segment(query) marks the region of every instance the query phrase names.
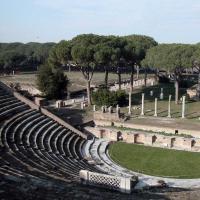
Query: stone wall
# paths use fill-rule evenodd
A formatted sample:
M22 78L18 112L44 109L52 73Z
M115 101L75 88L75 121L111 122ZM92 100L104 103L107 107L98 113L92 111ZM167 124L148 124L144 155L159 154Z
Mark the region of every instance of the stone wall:
M94 128L90 127L86 127L87 130L91 133L95 135L96 137L101 138L107 139L113 141L117 141L121 140L127 143L140 144L142 144L148 146L152 146L164 148L170 148L174 149L191 151L200 152L200 139L198 138L188 138L177 136L169 136L153 133L149 133L138 131L120 131L113 129L101 127L96 127Z
M133 82L133 86L134 88L141 87L145 85L145 80L143 79L137 79L139 80L134 80ZM155 78L147 78L146 80L146 84L149 85L153 86L153 84L154 86L156 82ZM122 83L121 85L121 89L126 90L128 89L129 91L130 87L130 81L129 79L127 83ZM116 91L119 90L119 85L117 82L115 85L110 87L111 92L112 91Z
M22 95L17 92L13 92L13 95L18 99L28 105L33 109L39 110L39 106L35 104L30 100L26 98Z
M94 120L103 120L116 121L120 121L120 119L119 115L115 112L116 113L111 113L107 112L103 113L100 111L95 111L93 115Z
M112 141L117 141L117 135L119 134L116 134L120 131L116 131L102 128L103 129L99 128L88 127L90 126L83 128L88 132L92 134L96 137L99 138L103 138L108 139Z
M178 129L167 127L163 127L149 126L136 124L132 123L116 121L115 122L106 120L94 120L95 124L98 126L111 126L122 127L127 128L138 129L146 131L163 132L171 134L171 133L175 133L176 130L178 130L178 133L181 134L191 135L195 137L200 137L200 131L192 130L183 129L177 128Z

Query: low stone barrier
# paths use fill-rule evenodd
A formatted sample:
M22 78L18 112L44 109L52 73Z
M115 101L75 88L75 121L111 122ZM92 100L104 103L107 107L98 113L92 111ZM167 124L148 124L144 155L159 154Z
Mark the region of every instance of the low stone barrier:
M106 139L112 141L123 141L127 143L138 144L142 144L146 146L151 146L165 148L190 151L196 152L200 152L200 138L179 136L174 134L174 135L161 134L154 132L156 133L149 133L144 131L134 130L118 130L113 128L105 127L85 127L85 130L94 135L98 138L101 138Z
M13 95L18 99L24 103L28 105L33 109L39 110L40 107L32 102L32 101L26 98L22 95L16 92L13 92Z
M136 87L141 87L145 85L145 80L143 79L137 79L139 80L135 80L133 81L133 85L134 89ZM156 82L155 78L151 77L152 78L147 78L146 81L146 85L152 86L156 84ZM129 79L127 83L122 83L121 85L121 89L124 90L130 89L130 81ZM119 89L119 85L117 82L115 85L110 87L110 91L117 91Z
M95 186L106 188L119 191L123 193L127 193L130 194L132 189L132 181L130 178L126 178L122 177L108 175L96 173L85 170L80 170L79 175L80 175L80 179L83 184Z
M144 130L145 131L161 132L170 133L168 134L174 133L175 135L176 130L178 130L178 134L182 134L189 135L199 138L200 136L200 131L198 130L192 130L180 128L167 127L163 127L159 126L159 127L155 125L156 126L148 125L137 124L125 122L112 121L106 120L94 120L95 125L100 126L112 126L128 128ZM145 118L144 119L145 121Z

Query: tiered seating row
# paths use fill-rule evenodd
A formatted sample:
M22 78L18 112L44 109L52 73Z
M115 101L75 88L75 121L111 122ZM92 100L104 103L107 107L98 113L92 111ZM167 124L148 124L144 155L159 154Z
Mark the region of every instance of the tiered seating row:
M107 152L107 148L110 142L104 139L100 139L94 138L96 139L86 141L86 142L84 146L84 156L91 159L95 161L98 165L99 170L106 172L112 175L116 175L126 177L131 177L135 175L134 173L118 165L111 160Z
M1 151L5 151L0 162L0 172L5 174L6 170L8 174L23 176L31 175L30 176L47 178L47 177L64 179L77 180L79 176L79 170L84 169L96 172L102 172L95 167L90 165L83 157L82 149L86 140L70 130L60 125L56 122L42 114L38 111L30 108L26 105L11 95L0 89L0 119L8 119L4 123L0 130Z

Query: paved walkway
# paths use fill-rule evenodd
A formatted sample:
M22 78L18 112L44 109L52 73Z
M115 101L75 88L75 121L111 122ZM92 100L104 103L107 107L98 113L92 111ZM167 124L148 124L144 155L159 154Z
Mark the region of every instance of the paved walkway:
M177 119L161 117L138 117L140 118L136 118L129 120L132 122L138 124L146 125L151 126L166 127L170 127L176 129L181 128L179 129L193 130L200 131L200 120L193 120L181 119Z
M178 119L155 117L140 117L138 118L132 118L129 120L123 123L115 123L116 126L122 126L137 129L156 131L170 133L175 133L175 130L178 130L178 133L181 134L181 133L191 135L195 137L200 137L200 120L194 120Z

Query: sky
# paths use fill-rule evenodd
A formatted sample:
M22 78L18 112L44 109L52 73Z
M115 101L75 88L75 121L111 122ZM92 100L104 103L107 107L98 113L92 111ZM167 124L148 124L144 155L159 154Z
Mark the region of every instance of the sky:
M139 34L151 36L160 43L196 43L200 42L200 0L116 0L0 0L0 42L22 42L26 43L31 41L34 42L58 42L61 40L68 40L79 34L87 33L91 33L103 35L122 35Z

